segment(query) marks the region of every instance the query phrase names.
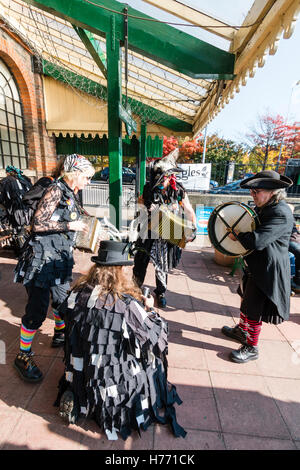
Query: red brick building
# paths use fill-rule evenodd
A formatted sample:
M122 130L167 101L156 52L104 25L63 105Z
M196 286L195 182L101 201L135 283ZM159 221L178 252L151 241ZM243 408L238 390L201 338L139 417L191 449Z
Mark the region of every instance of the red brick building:
M13 165L20 168L29 176L38 177L44 174L50 173L56 164L56 156L55 137L47 134L46 127L42 77L33 53L28 46L13 32L8 29L4 24L0 22L0 157L0 177L5 176L5 169L7 165Z

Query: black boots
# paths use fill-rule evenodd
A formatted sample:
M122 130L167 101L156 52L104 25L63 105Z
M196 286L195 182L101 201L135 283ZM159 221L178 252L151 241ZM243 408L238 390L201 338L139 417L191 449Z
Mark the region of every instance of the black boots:
M60 331L58 331L54 330L54 335L52 339L51 347L55 348L59 347L64 346L65 340L65 331L64 329Z
M223 334L230 338L239 341L243 345L238 350L230 352L230 358L233 362L240 363L244 363L249 361L258 359L259 354L257 346L252 346L247 343L247 333L242 330L237 324L233 329L225 325L221 330Z
M230 355L230 359L234 362L239 363L244 363L249 361L258 359L259 355L258 348L255 346L248 345L244 345L236 351L232 351Z
M247 344L246 340L247 336L247 333L242 330L239 326L240 325L237 325L233 328L231 328L227 326L224 326L221 331L222 331L223 334L232 339L234 339L238 341L242 344Z
M14 362L14 366L22 378L24 380L28 382L35 383L39 382L44 378L42 373L35 363L32 357L35 354L32 352L24 352L20 351L17 356Z

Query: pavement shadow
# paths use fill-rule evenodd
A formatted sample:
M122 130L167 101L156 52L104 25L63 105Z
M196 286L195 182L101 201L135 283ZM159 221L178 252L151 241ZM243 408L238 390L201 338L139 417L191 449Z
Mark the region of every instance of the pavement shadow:
M218 313L222 314L222 312L228 313L228 306L223 303L219 303L205 299L205 294L204 292L202 298L196 297L190 294L174 292L175 291L167 291L166 294L167 306L162 310L166 312L171 312L177 310L182 310L188 312L194 311L198 311Z
M9 247L1 247L0 250L0 258L6 258L13 259L17 260L17 256L14 251L13 248Z
M15 263L0 264L0 270L2 274L0 299L15 318L5 319L0 317L0 340L6 343L6 361L0 364L0 412L9 410L12 415L15 409L22 415L8 438L0 443L0 448L16 450L34 449L72 449L77 446L85 449L100 450L203 449L264 448L278 450L279 443L285 449L295 449L294 434L300 442L299 420L300 416L300 404L291 399L281 400L250 390L250 384L241 389L235 384L228 382L224 388L216 385L210 386L202 386L203 370L192 369L188 371L179 363L180 375L176 388L184 404L176 408L178 421L188 432L187 439L175 439L167 426L153 426L140 436L135 432L124 442L120 437L118 441L109 441L92 419L81 419L77 425L66 426L59 417L57 408L53 406L57 393L57 385L63 370L63 351L50 349L50 336L39 331L35 339L34 349L37 354L36 360L44 374L44 380L39 384L29 384L22 381L17 374L12 365L19 334L20 323L19 319L23 314L22 309L26 302L27 295L23 286L12 282ZM205 336L223 337L219 328L201 328L168 318L170 337L169 341L184 346L217 351L217 355L229 362L229 351L239 348L238 343L233 342L228 347L206 340ZM203 299L172 292L168 301L169 308L165 309L169 316L172 311L182 309L185 313L193 315L195 310L217 314L224 317L224 325L232 313L232 307ZM228 380L237 380L246 381L247 377L239 374L233 374ZM189 332L191 337L183 336L181 329ZM74 272L74 277L82 274L82 270ZM190 301L187 309L183 307ZM12 443L15 435L16 442Z
M177 392L182 401L181 406L175 405L177 421L187 432L186 438L175 438L168 424L164 425L153 424L145 431L141 431L140 436L135 430L124 442L121 437L115 441L109 441L92 418L86 419L80 418L76 425L67 425L56 415L40 414L41 420L28 412L20 414L20 418L12 428L10 433L0 444L1 450L73 450L77 449L86 450L116 451L121 450L131 451L140 450L269 450L298 450L300 443L300 435L298 423L300 406L296 398L287 400L284 396L276 397L266 393L261 380L256 377L256 384L249 385L249 377L237 376L226 387L216 384L212 386L201 385L203 371L192 370L188 380L184 370L180 370L176 380L170 380L176 386Z
M178 267L184 274L192 280L208 283L218 286L227 286L233 294L235 293L241 278L242 274L240 269L233 270L233 266L223 266L216 263L214 259L212 249L196 251L185 252L184 256L181 261Z

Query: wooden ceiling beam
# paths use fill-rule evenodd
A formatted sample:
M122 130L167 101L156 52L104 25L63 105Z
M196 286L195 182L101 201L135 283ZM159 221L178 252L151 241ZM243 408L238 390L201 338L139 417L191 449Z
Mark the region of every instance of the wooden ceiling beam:
M179 18L191 24L198 25L202 28L210 32L227 40L231 41L237 29L209 15L191 7L184 4L178 1L170 0L144 0L144 2L163 10L170 14L174 15Z

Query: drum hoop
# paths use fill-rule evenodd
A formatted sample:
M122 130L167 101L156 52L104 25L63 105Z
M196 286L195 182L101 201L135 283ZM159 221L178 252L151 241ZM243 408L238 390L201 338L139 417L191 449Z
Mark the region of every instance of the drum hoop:
M241 257L247 256L254 250L247 250L241 254L233 254L221 246L219 242L216 238L214 231L212 229L211 225L215 222L217 215L223 207L233 205L242 207L253 219L254 224L254 229L256 228L259 221L259 219L255 211L249 206L241 202L230 201L221 204L216 207L212 212L208 222L208 235L211 242L214 247L221 253L227 256L236 258Z

